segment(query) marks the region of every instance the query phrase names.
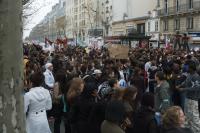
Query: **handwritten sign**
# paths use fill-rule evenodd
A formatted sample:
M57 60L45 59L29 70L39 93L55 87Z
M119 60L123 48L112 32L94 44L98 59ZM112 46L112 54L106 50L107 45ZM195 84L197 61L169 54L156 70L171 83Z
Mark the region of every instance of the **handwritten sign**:
M114 45L109 45L108 47L109 53L111 58L118 59L127 59L128 57L129 50L129 46L122 45L116 44L112 44Z

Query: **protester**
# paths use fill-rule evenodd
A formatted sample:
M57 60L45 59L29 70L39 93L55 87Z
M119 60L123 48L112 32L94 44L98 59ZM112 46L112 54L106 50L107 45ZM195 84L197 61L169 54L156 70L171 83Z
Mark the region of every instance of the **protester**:
M144 78L145 77L141 76L141 70L139 68L135 68L134 71L134 73L130 79L130 85L135 86L137 89L137 95L135 101L136 104L138 104L139 104L146 89L144 83ZM135 105L137 106L139 105L137 105Z
M32 84L32 88L24 95L24 107L26 115L26 129L27 133L51 133L48 122L46 112L46 110L50 110L52 107L52 102L51 97L49 91L45 89L42 87L41 86L44 80L44 77L42 73L34 73L30 78Z
M169 87L169 83L165 80L164 73L160 71L158 71L155 76L155 78L157 82L157 84L155 92L155 103L156 101L155 105L156 111L163 113L170 105L171 104L170 100Z
M200 77L196 71L196 66L194 62L191 62L188 67L189 67L188 69L189 73L185 81L179 87L178 85L178 89L184 90L186 91L186 95L185 110L187 121L188 126L191 127L194 132L195 133L196 133L200 132L200 121L198 111L198 100L199 96L196 99L196 95L199 95L200 90L199 91L200 84L199 86L200 81ZM192 91L193 87L192 89L193 86L194 88L196 83L198 88L195 88L193 89L197 89L197 91Z
M73 78L70 84L70 87L67 93L67 100L71 106L75 101L73 100L76 100L77 97L80 96L83 91L84 87L84 81L82 79L78 78L74 78L74 80Z
M53 67L52 63L48 63L45 65L46 71L44 72L45 80L45 85L46 89L51 90L53 89L55 84L55 80L53 74L52 70L53 72Z
M48 119L50 123L54 123L55 127L54 129L56 133L59 133L61 120L65 122L65 132L70 133L80 133L84 132L91 133L101 133L103 125L106 126L114 125L117 130L121 132L132 133L134 127L139 131L141 130L136 127L147 127L142 129L148 129L148 127L139 121L140 117L142 122L146 122L155 116L156 123L151 122L150 129L156 132L154 127L162 125L162 116L169 107L173 105L178 105L185 109L186 116L190 116L191 120L186 117L186 121L193 122L190 126L193 130L198 129L198 120L199 116L197 102L199 99L197 93L192 92L198 92L198 83L193 81L191 86L188 81L197 73L196 68L192 71L191 66L195 64L196 67L199 67L200 51L191 50L191 53L183 49L176 50L160 48L153 49L141 48L129 48L129 55L127 59L115 59L111 58L109 50L106 47L98 49L94 48L85 49L85 47L77 46L68 46L59 50L55 46L55 51L51 52L44 51L40 46L34 44L24 46L25 64L25 89L28 95L28 91L31 87L30 79L31 75L40 72L44 72L45 80L42 85L46 89L50 90L53 103L53 109L51 114L55 119ZM105 117L106 107L109 102L121 102L124 105L118 110L120 111L124 110L124 117L118 121L112 122L110 123ZM146 98L151 102L147 104L143 101L146 96L144 93L149 91L154 93L154 97L155 107L153 104L152 97ZM137 91L130 91L133 89L126 89L133 86L137 87ZM140 116L141 112L144 116ZM145 117L149 118L147 121Z
M123 103L119 101L111 101L107 106L105 113L105 119L101 125L101 133L125 133L123 129L122 130L121 126L123 123L125 119L125 108Z
M151 93L145 93L142 98L141 105L141 106L134 116L133 119L133 132L131 133L159 133L159 125L155 118L155 104L154 95Z
M163 128L161 129L161 133L193 133L189 128L185 128L184 126L185 122L185 117L183 112L181 108L177 106L173 106L166 110L165 114L163 116Z
M66 114L63 114L69 111L69 107L67 103L66 102L66 98L65 94L67 86L67 81L65 73L63 70L58 70L55 77L55 86L54 86L52 99L53 103L53 108L54 124L54 132L56 133L60 133L60 129L62 117ZM68 131L70 130L69 126L69 122L68 124L66 120L65 123L65 132L66 130Z
M73 78L71 82L70 87L67 93L67 102L69 103L70 109L69 114L69 118L71 129L71 133L77 133L81 132L79 131L77 125L78 127L79 118L77 112L77 108L79 104L81 101L81 95L84 89L84 81L82 79L78 78Z
M182 39L183 45L183 49L188 51L189 52L190 51L189 44L189 36L188 38L186 33L184 33L184 35Z
M136 88L132 86L129 87L124 90L124 92L122 100L125 108L126 116L126 120L129 121L129 124L126 125L126 133L130 133L132 129L133 125L133 121L135 121L131 118L133 118L134 112L135 112L137 107L136 108L137 103L136 105L135 101L137 93L137 88Z
M112 95L113 94L115 90L119 88L118 80L116 79L110 79L110 80L105 82L99 86L98 93L100 97L106 101L109 101L111 99Z
M178 48L181 49L181 41L180 43L181 39L181 34L180 36L179 31L177 31L175 36L174 37L174 49L176 50L178 44Z
M90 132L90 128L87 128L92 124L88 122L91 112L92 107L94 107L95 101L93 100L95 96L93 94L93 88L86 87L79 96L75 99L73 104L70 105L70 113L69 113L71 120L71 124L73 124L72 133L84 133L82 132L88 133Z

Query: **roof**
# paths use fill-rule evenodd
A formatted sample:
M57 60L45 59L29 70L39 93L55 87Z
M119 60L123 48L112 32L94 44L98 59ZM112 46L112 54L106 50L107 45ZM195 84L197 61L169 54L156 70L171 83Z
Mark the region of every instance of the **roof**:
M134 35L124 36L111 36L105 37L105 40L137 40L148 39L148 40L152 37L148 36L144 36L139 34L132 34Z

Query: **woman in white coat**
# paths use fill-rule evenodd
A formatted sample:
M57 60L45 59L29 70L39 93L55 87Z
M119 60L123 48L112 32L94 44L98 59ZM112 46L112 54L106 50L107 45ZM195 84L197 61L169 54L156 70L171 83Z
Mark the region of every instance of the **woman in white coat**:
M27 133L51 133L48 122L46 112L46 110L50 110L52 107L52 102L50 94L48 90L44 89L41 85L43 83L44 79L44 75L41 73L36 73L32 75L30 79L32 84L32 88L24 95L24 102L26 117L26 129Z

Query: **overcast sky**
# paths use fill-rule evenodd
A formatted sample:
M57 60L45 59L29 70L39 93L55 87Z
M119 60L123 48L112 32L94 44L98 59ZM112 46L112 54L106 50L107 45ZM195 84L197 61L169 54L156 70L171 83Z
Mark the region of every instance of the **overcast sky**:
M37 25L45 16L47 13L51 11L52 6L59 2L59 0L34 0L34 3L32 4L32 8L37 9L41 9L39 10L33 15L29 18L28 23L25 27L24 33L23 34L24 38L28 36L29 36L30 33L33 27ZM31 10L30 11L31 13Z

